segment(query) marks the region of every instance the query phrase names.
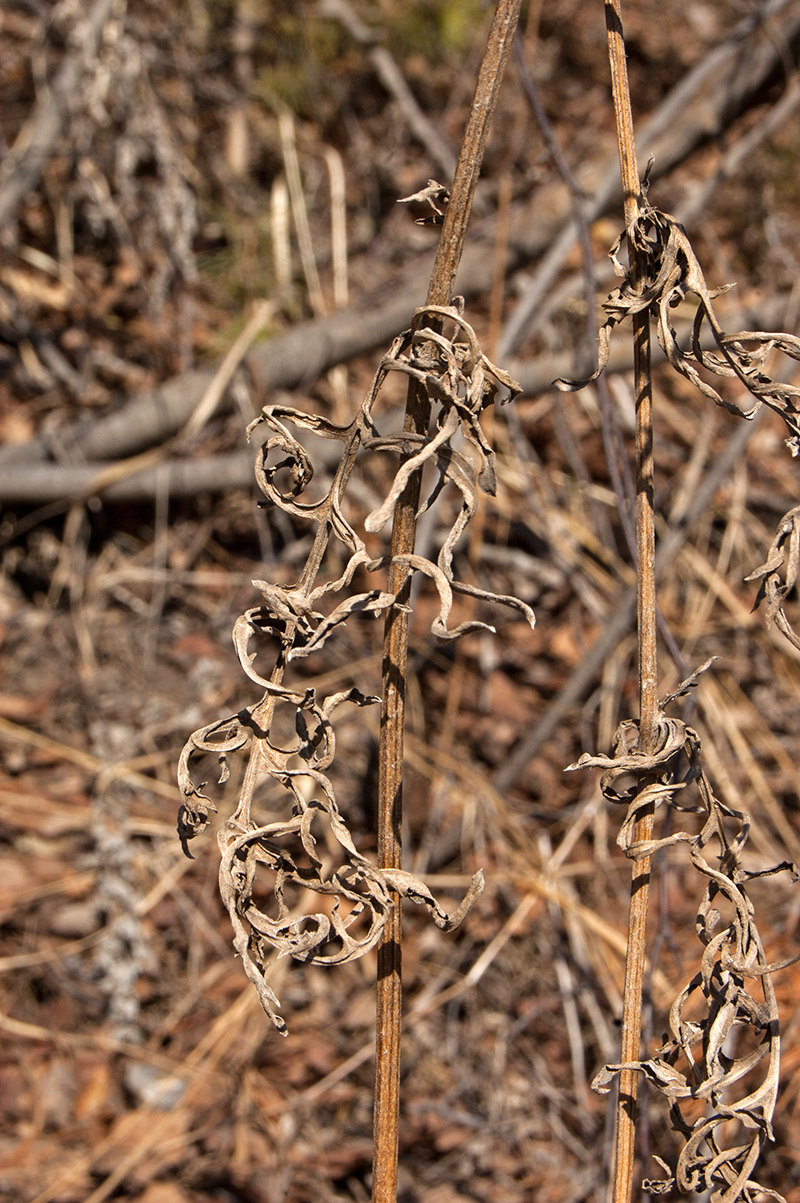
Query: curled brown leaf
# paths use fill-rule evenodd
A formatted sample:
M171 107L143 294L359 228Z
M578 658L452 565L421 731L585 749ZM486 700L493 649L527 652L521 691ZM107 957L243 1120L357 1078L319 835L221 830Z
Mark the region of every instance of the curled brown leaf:
M739 331L729 335L721 328L712 302L732 286L710 289L684 227L672 216L652 206L646 198L647 184L645 179L639 216L630 233L636 246L641 282L637 288L630 272L617 257L622 244L630 235L623 231L609 253L616 273L623 280L603 304L608 318L600 330L598 368L588 379L572 381L563 379L554 382L561 391L578 390L595 379L607 367L612 330L626 317L649 310L655 320L658 340L672 367L698 388L702 395L736 415L751 420L763 402L782 415L791 435L787 441L793 456L800 452L800 388L771 379L764 366L771 351L778 350L793 359L800 360L800 339L789 334L764 331ZM712 377L736 378L756 401L748 408L723 397L699 371L704 368ZM670 316L677 306L690 297L697 303L689 348L681 347ZM711 331L716 351L704 351L700 341L706 324Z
M319 650L339 628L360 616L377 616L400 604L394 594L380 587L352 592L331 607L329 596L350 590L357 571L372 573L388 569L392 556L370 556L345 504L345 494L359 451L398 454L401 461L384 501L365 521L365 530L376 534L384 526L411 475L428 462L439 474L425 508L450 484L460 493L461 505L435 562L414 554L393 558L410 572L421 572L433 581L441 604L430 629L444 640L487 625L476 620L448 626L456 592L516 609L533 626L534 612L520 600L456 581L453 571L454 546L477 509L478 488L495 491L494 456L480 425L480 413L505 391L510 399L520 390L513 380L484 356L460 306L426 306L415 313L412 327L393 342L352 422L343 426L283 405L266 406L247 434L260 437L255 476L268 503L316 527L311 550L299 579L293 586L254 580L262 601L235 620L232 637L243 671L263 692L258 702L227 718L202 728L189 738L178 768L183 801L178 823L183 848L206 828L215 804L193 780L189 764L194 757L216 755L222 783L227 775L227 756L240 750L248 758L235 811L219 828L221 895L233 926L234 946L268 1016L283 1035L287 1031L267 976L271 958L289 956L307 963L330 965L347 962L375 948L398 897L423 906L440 929L451 932L461 921L483 888L483 873L476 874L461 904L448 915L422 880L402 870L376 868L357 848L341 814L328 773L336 752L332 712L345 703L363 707L379 701L352 688L320 701L313 689L291 688L283 681L289 666ZM391 371L413 378L428 393L435 416L430 436L379 432L374 412L383 384ZM303 442L304 431L343 444L338 467L314 498L308 493L315 476L313 460ZM329 540L337 539L348 552L338 578L317 581ZM274 735L277 706L294 712L294 740ZM265 645L274 652L274 662L262 664ZM266 792L271 814L259 817ZM443 199L436 190L427 198L434 207ZM266 884L270 905L261 903Z
M780 522L774 539L770 547L765 563L746 577L746 581L761 580L754 610L766 599L767 603L766 619L768 624L773 622L794 647L800 649L800 638L791 625L784 609L784 601L797 582L798 566L800 562L800 505L786 512ZM783 568L783 580L780 574Z
M607 800L628 807L617 843L635 860L669 846L686 845L693 866L707 881L697 912L697 934L703 946L700 969L681 992L670 1009L669 1036L651 1057L640 1061L605 1066L594 1080L594 1088L605 1094L620 1070L638 1070L669 1101L672 1126L686 1138L674 1171L660 1180L648 1180L648 1190L662 1194L676 1186L681 1193L708 1192L720 1203L743 1199L753 1203L760 1192L780 1200L778 1193L763 1190L751 1177L764 1144L772 1138L772 1122L778 1090L780 1042L777 1003L770 975L778 966L768 964L745 885L752 876L741 864L750 817L719 802L701 763L701 741L692 727L663 713L664 702L658 713L658 743L652 755L639 750L637 722L623 722L616 735L614 756L584 756L569 768L602 767L601 788ZM700 832L677 831L660 839L635 842L635 825L643 810L666 805L701 816ZM748 1052L731 1056L729 1038L733 1028L749 1028L757 1045ZM704 1100L708 1109L703 1119L691 1124L681 1108L692 1100ZM744 1142L725 1149L722 1142L734 1119L748 1136ZM668 696L670 702L695 686L708 661ZM634 773L639 782L620 791L614 787L615 779ZM763 1062L767 1068L754 1086L750 1075ZM763 872L795 871L792 865L783 863ZM748 987L754 981L760 988L762 1000L754 998ZM736 1085L746 1079L747 1092L736 1099ZM687 803L684 792L691 786L697 800Z

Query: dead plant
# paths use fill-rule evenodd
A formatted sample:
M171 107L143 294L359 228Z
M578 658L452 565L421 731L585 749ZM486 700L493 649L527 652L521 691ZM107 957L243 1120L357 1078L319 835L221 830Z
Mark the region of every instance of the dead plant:
M290 588L256 580L264 601L241 616L234 625L233 639L243 671L266 692L257 704L193 733L184 750L178 775L184 800L178 823L183 846L206 827L213 804L189 775L189 760L194 753L215 753L226 780L228 753L243 750L249 758L236 810L220 830L220 890L235 930L235 947L267 1013L281 1032L286 1030L263 972L273 951L315 964L340 964L375 948L394 907L391 892L426 906L437 924L447 931L458 925L484 884L479 872L459 910L448 918L421 881L396 867L375 868L356 850L326 773L336 754L332 712L346 701L361 707L381 701L351 688L320 701L312 689L294 690L284 684L285 668L319 650L338 627L355 615L383 615L396 605L396 594L380 588L354 593L325 613L318 608L329 595L349 590L359 567L372 574L393 564L429 576L438 591L440 607L430 629L439 639L451 639L488 625L475 620L448 627L454 592L513 606L533 624L533 612L516 598L494 594L454 579L452 567L453 548L476 509L478 486L494 491L493 453L480 431L479 415L504 389L508 400L518 391L514 381L485 358L459 306L426 306L417 311L412 328L397 338L382 362L355 419L345 427L286 406L267 406L247 431L264 439L257 454L256 477L268 503L316 525L316 536L300 580ZM459 490L463 502L435 563L418 554L372 557L345 513L344 495L359 449L404 456L385 501L365 520L366 531L380 531L408 482L428 462L436 462L439 476L425 509L450 482ZM380 434L372 413L389 372L401 372L420 384L439 410L432 435ZM344 452L327 493L319 502L301 500L315 473L309 455L287 424L344 443ZM287 793L290 813L285 820L262 825L254 814L255 788L264 775ZM292 915L284 899L289 882L338 899L331 914ZM325 551L332 536L346 546L350 556L339 578L316 584ZM259 864L273 872L277 915L271 919L252 899ZM342 852L343 864L328 876L315 847L323 818ZM282 747L271 733L277 704L292 706L298 740ZM276 664L269 678L257 670L251 645L259 635L276 641ZM475 457L451 445L458 431ZM451 337L429 327L431 321L451 326Z
M597 377L607 365L611 331L629 315L634 328L637 473L637 551L640 719L618 728L613 757L584 755L572 768L603 766L601 789L609 801L628 805L618 842L633 864L620 1063L606 1066L594 1081L595 1088L605 1093L619 1073L614 1203L626 1203L631 1198L639 1075L643 1075L670 1100L672 1125L686 1140L673 1171L657 1156L666 1177L643 1182L651 1193L711 1191L712 1203L779 1195L762 1187L751 1177L765 1142L770 1140L779 1078L779 1024L771 973L783 966L768 964L746 889L747 880L794 868L786 862L754 874L743 869L741 857L750 825L749 815L721 805L701 764L701 743L695 731L665 713L665 707L693 687L712 661L705 663L660 704L657 698L655 556L650 322L655 321L658 340L670 364L706 397L749 420L764 403L782 414L789 430L788 446L794 456L800 451L800 388L774 381L765 371L766 357L774 348L800 360L800 339L759 330L725 334L711 304L728 286L710 291L684 228L671 216L656 209L648 199L648 172L639 184L620 0L604 0L625 209L625 228L609 254L621 283L603 304L608 317L600 332L599 367L587 381L556 381L561 390L579 388ZM704 946L701 968L680 994L670 1011L670 1039L649 1059L641 1060L639 1052L650 861L655 851L687 842L692 864L707 880L697 919L697 933ZM762 578L761 596L768 597L768 615L796 646L800 646L782 608L783 599L795 581L800 550L796 508L783 518L766 563L747 579ZM703 816L699 833L680 832L654 839L655 811L665 803ZM689 348L681 348L669 314L689 296L696 298L697 306ZM721 396L701 372L739 380L755 401L745 409ZM751 1030L757 1047L740 1057L731 1056L724 1045L734 1027ZM707 1113L692 1125L682 1115L681 1102L689 1099L705 1101ZM766 1057L767 1069L757 1087L746 1081L742 1098L735 1099L736 1088ZM686 1017L687 1003L701 994L706 1010L701 1019ZM612 787L617 776L633 773L636 784L618 794ZM707 322L718 350L704 353L699 340ZM695 784L700 801L686 803L681 791ZM786 539L790 540L784 583L779 580ZM737 1120L740 1143L724 1147ZM630 256L627 268L617 256L624 240ZM716 867L707 860L707 845L716 843ZM749 982L759 983L762 1002L750 995Z
M453 574L453 548L477 509L478 488L495 492L494 456L479 423L482 412L497 399L512 400L520 387L483 354L453 287L491 118L519 12L520 0L499 0L451 191L431 183L442 230L428 298L384 357L356 417L347 426L282 405L267 405L247 432L260 438L255 477L269 504L316 527L312 547L298 582L291 588L257 580L263 601L236 620L233 639L244 673L265 691L257 703L193 733L184 749L178 773L183 799L178 825L183 846L205 828L214 805L189 772L195 754L217 754L225 781L228 754L241 750L248 758L236 809L220 828L220 889L234 929L234 943L265 1011L280 1032L287 1031L265 971L273 953L313 964L343 964L378 946L378 982L373 1199L388 1203L396 1197L400 1017L400 898L423 904L441 929L456 928L484 886L482 872L476 873L462 903L452 915L445 914L422 880L401 869L403 730L410 587L415 571L433 580L440 607L430 629L439 639L450 639L487 625L474 619L449 626L454 592L513 607L533 625L535 615L523 602L458 581ZM341 814L327 773L336 752L332 713L345 702L360 706L382 703L377 866L358 851ZM314 690L284 684L288 667L319 649L352 616L383 614L386 622L381 698L352 689L318 700ZM375 558L351 521L345 495L359 451L398 455L401 462L383 503L365 519L365 532L378 533L393 519L388 553ZM450 484L460 493L461 506L435 562L415 552L416 519ZM344 444L339 464L321 500L307 499L315 468L302 441L303 430ZM388 375L395 371L408 377L408 399L403 430L380 432L375 408ZM265 778L283 794L286 816L268 823L259 818L257 788ZM295 887L335 899L331 911L291 910L287 893ZM337 579L316 583L331 539L346 548L347 562ZM259 868L270 871L275 914L266 914L253 898ZM282 705L293 711L296 740L286 744L274 730L275 711ZM270 674L256 670L255 638L272 639L276 656ZM384 586L352 592L357 572L386 572ZM422 470L427 464L435 467L435 485L420 509ZM325 611L330 596L342 593L346 599ZM317 852L325 830L328 856Z

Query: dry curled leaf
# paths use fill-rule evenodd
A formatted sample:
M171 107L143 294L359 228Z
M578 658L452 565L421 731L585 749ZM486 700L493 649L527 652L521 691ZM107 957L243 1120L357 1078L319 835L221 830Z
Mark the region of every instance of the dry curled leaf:
M449 627L454 592L515 608L534 626L534 612L520 600L456 581L453 571L454 547L477 508L479 487L495 492L494 456L480 425L481 412L504 392L513 397L520 387L484 356L458 305L424 307L415 313L412 327L393 342L352 422L343 426L283 405L267 406L247 430L262 437L256 460L256 478L268 502L316 527L312 548L298 582L290 586L255 580L262 604L248 610L234 623L233 640L244 673L264 691L258 703L192 734L183 752L178 773L183 799L178 830L187 855L189 841L204 830L215 806L191 776L190 761L198 755L216 755L224 782L229 753L242 752L248 759L235 811L220 828L220 890L233 926L235 948L266 1012L280 1032L287 1031L265 973L274 954L316 964L342 964L371 950L379 939L398 896L426 908L436 925L448 932L458 925L484 886L482 873L476 874L462 902L451 915L444 911L423 881L404 871L376 868L357 849L342 816L327 772L336 753L331 713L342 704L367 706L380 700L351 689L320 701L312 689L290 689L283 680L290 664L319 650L334 632L357 616L377 616L402 603L383 587L360 591L331 606L329 596L350 590L357 570L372 573L388 569L392 556L371 556L347 513L345 494L359 451L396 454L401 461L383 504L365 519L365 530L375 534L385 526L410 476L428 462L437 468L438 478L423 508L429 507L448 484L456 488L462 503L435 562L414 554L393 557L409 572L421 572L434 582L441 605L430 630L439 638L450 639L487 624L472 620ZM379 432L374 411L382 386L391 371L411 377L427 392L435 416L428 436ZM316 500L309 495L315 468L302 440L303 430L344 445L338 467ZM338 579L316 582L330 539L336 539L348 552ZM287 744L275 735L275 712L278 705L292 709L296 738ZM257 817L265 782L269 785L271 821ZM265 639L274 648L274 661L263 669L256 663ZM327 904L310 910L308 896L327 898ZM271 909L261 902L264 883L266 873Z
M685 1139L674 1173L648 1183L647 1189L662 1194L675 1187L682 1193L710 1191L715 1203L754 1202L759 1192L780 1199L750 1178L765 1142L772 1139L772 1123L779 1081L779 1033L777 1003L769 975L782 966L768 964L745 885L754 877L795 869L786 862L757 874L743 869L742 854L749 831L749 816L720 803L701 764L701 743L694 729L663 713L664 702L659 709L657 749L649 755L638 748L638 724L627 720L617 731L614 756L584 756L569 768L602 767L601 788L607 800L628 806L618 840L626 855L636 860L669 846L686 844L693 866L707 881L698 909L696 927L703 949L700 968L670 1007L669 1037L651 1058L631 1063L608 1065L595 1077L594 1088L605 1094L620 1070L637 1070L669 1100L672 1125ZM635 824L644 810L666 804L701 816L700 832L677 831L660 839L634 841ZM742 1030L748 1027L755 1047L736 1056L730 1053L729 1037L735 1027L740 1032L737 1048L743 1048ZM702 1119L690 1124L680 1106L692 1100L704 1100L707 1110ZM739 1122L745 1141L725 1150L722 1143L733 1119ZM694 686L710 661L685 680L667 700L672 701ZM748 1078L744 1094L736 1098L736 1086L764 1061L765 1067L758 1085ZM639 782L623 790L614 789L614 780L635 773ZM758 985L762 998L758 1001L750 992L751 982ZM686 801L689 786L697 801Z
M774 621L777 627L793 646L800 649L800 638L791 626L783 607L784 600L796 584L798 568L800 561L800 505L786 512L781 520L764 564L747 576L746 581L761 580L754 610L765 598L767 602L766 620L768 624ZM784 568L783 581L779 572Z
M603 302L607 318L599 333L598 367L592 375L582 380L559 379L553 383L563 391L579 390L597 378L608 365L612 330L625 318L648 310L655 320L658 340L671 366L699 389L700 393L737 416L752 420L763 402L782 416L790 434L786 442L793 456L800 454L800 387L773 380L766 370L766 360L773 350L800 362L800 338L786 333L746 330L727 335L719 324L712 302L732 286L726 285L710 290L685 229L674 217L654 207L647 198L649 165L640 193L640 213L630 230L622 232L609 253L616 274L623 281ZM796 580L800 542L797 531L798 510L791 510L783 517L766 563L745 579L763 579L756 606L766 596L768 603L767 616L795 647L800 648L800 638L794 633L781 604ZM669 314L687 298L695 299L696 307L689 348L681 347ZM755 400L748 408L723 397L706 377L737 379ZM630 239L635 243L640 284L636 286L631 272L618 257L623 242ZM700 343L705 323L710 328L716 351L704 351ZM789 539L785 584L776 573L784 561L783 544Z
M301 695L272 684L261 702L238 715L195 732L183 750L178 778L184 800L178 821L183 846L206 828L209 812L217 809L190 777L189 760L194 752L215 752L223 766L229 752L244 751L250 755L236 810L217 834L221 855L219 875L221 895L233 925L235 948L267 1014L281 1033L287 1033L275 996L265 979L267 964L273 954L319 964L339 964L367 953L377 943L393 904L390 891L426 907L437 925L447 931L457 926L483 888L483 874L477 873L464 900L452 917L445 913L422 881L406 873L375 868L357 850L339 809L326 771L335 756L335 738L330 714L341 704L368 705L379 701L354 689L335 694L320 703L311 690ZM297 740L279 748L262 725L275 699L294 703ZM262 824L253 815L256 784L264 776L284 793L286 817ZM290 886L335 898L331 910L292 912L286 900ZM259 870L268 873L275 912L268 915L253 897ZM339 863L332 870L316 852L320 835L326 848L333 842L338 847Z
M603 304L608 318L600 330L598 368L589 378L580 381L558 380L554 383L563 391L578 390L595 379L607 367L612 330L626 317L649 310L656 322L658 340L671 365L709 399L738 416L752 419L763 402L782 415L791 435L787 441L793 456L800 452L800 387L774 381L765 370L765 361L772 350L779 350L794 360L800 360L800 339L789 334L761 331L741 331L727 335L720 325L711 302L730 288L731 284L710 290L684 227L672 216L653 207L647 199L647 181L645 177L640 205L641 213L630 232L622 232L610 252L615 272L623 280ZM669 314L683 301L693 297L697 305L689 348L681 348ZM755 405L745 408L723 397L699 371L721 378L736 378L755 399ZM643 281L637 289L630 272L617 257L623 242L631 237L635 243ZM706 322L711 331L717 349L712 352L702 350L701 338Z
M483 355L473 330L458 306L427 306L417 309L411 329L398 336L379 368L354 420L340 427L324 418L283 406L267 406L247 430L250 437L265 426L269 433L258 452L255 475L267 499L288 513L318 523L320 545L332 535L344 543L351 555L340 578L312 587L321 556L321 549L296 586L289 588L258 582L269 610L292 631L292 660L318 648L336 624L355 612L383 612L394 599L378 590L351 600L327 620L312 607L327 594L348 588L358 567L373 571L387 567L388 557L372 558L342 509L344 494L359 450L397 454L403 459L383 503L365 519L365 530L377 534L388 522L399 497L412 474L429 462L438 468L438 478L421 511L430 507L447 484L453 484L461 495L462 505L434 563L417 556L409 559L408 567L431 577L439 593L442 608L431 629L439 638L450 638L486 624L464 624L452 631L447 625L454 591L518 610L532 627L536 622L532 609L515 597L493 593L454 579L452 565L455 546L477 509L479 487L492 495L496 488L494 454L480 426L480 414L504 392L509 401L520 392L520 385ZM404 432L380 434L373 411L390 372L399 372L416 380L427 392L436 411L435 426L429 438ZM326 495L315 502L303 500L314 477L313 465L300 439L291 435L287 423L344 444L343 456ZM454 327L451 337L432 326L444 324ZM452 446L457 435L468 451ZM272 452L284 455L276 462L269 462Z

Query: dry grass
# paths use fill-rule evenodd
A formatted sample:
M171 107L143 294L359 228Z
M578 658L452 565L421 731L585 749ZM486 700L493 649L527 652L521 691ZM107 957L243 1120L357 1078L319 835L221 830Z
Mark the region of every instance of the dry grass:
M3 518L0 836L3 841L0 1193L9 1200L295 1203L369 1198L375 954L329 967L278 960L268 981L287 1009L289 1036L278 1041L232 951L229 915L218 897L215 857L185 861L175 843L173 769L187 731L259 701L261 683L245 698L229 634L232 615L250 610L254 577L290 593L312 551L307 528L293 513L256 513L245 492L214 501L73 507L67 520L18 508ZM632 392L627 375L610 376L608 407L593 383L578 395L525 397L495 415L497 494L482 501L470 549L455 547L451 575L479 592L519 596L537 612L537 625L456 594L447 623L498 622L497 636L473 628L455 646L430 636L443 604L435 575L422 580L411 620L406 695L405 864L451 911L482 867L487 888L456 934L442 935L416 906L404 915L404 1034L398 1196L407 1203L604 1199L612 1154L605 1102L588 1088L602 1066L616 1063L623 995L628 866L593 771L563 772L587 748L610 749L617 724L636 713L635 644L625 618L634 574L616 494L626 492L623 458L615 481L604 450L633 451ZM787 878L756 875L798 852L795 746L800 682L797 653L774 627L797 619L786 576L766 577L773 628L751 611L757 588L743 582L755 565L794 573L796 482L779 417L764 412L745 428L718 406L701 410L685 375L655 368L655 530L670 563L659 580L661 698L713 654L721 659L680 704L680 723L699 734L717 816L747 810L753 820L747 845L736 844L770 965L795 953L798 910ZM371 98L367 58L337 44L326 61L357 63L354 117L379 169L341 143L349 187L350 287L355 296L430 236L393 204L437 171ZM711 280L739 279L738 291L714 302L723 329L751 326L733 316L771 276L791 286L788 258L800 218L781 174L797 149L792 128L773 130L738 183L748 215L761 211L763 178L773 181L775 202L740 242L730 191L691 236ZM560 142L575 171L614 139L606 107L602 39L581 7L559 29L530 9L524 38ZM695 873L678 841L653 857L641 1057L657 1078L670 1003L697 969ZM373 800L380 746L376 708L344 706L318 723L337 755L325 771L359 863L374 863L377 841ZM495 268L514 252L518 216L531 183L552 198L563 185L536 149L525 95L514 86L502 93L485 171L488 212L503 171L513 180L509 232L488 243ZM633 93L647 109L723 35L723 22L690 36L682 11L631 14ZM381 630L353 612L293 670L297 696L380 691ZM758 1180L797 1203L797 965L773 975L785 1073ZM18 396L3 395L3 429L35 432L50 409L69 414L78 403L52 375L35 378L59 311L41 288L26 313L40 323L44 341L8 360ZM338 137L324 104L316 123L303 108L295 134L321 288L333 303L326 142ZM234 185L216 155L216 197L231 231L284 167L278 123L247 101L250 154L263 174ZM163 380L187 348L177 277L164 275L160 329L125 323L113 348ZM588 321L578 260L567 260L559 280L563 304L539 313L524 356L570 348ZM415 76L415 53L391 43L422 102L453 140L469 106L458 70L441 63ZM326 379L269 402L343 426L369 388L374 362L350 363L346 412L338 382ZM102 296L120 262L106 232L108 261L91 270L81 241L73 270L93 298L86 356L73 364L109 389ZM657 1175L650 1152L676 1166L682 1142L666 1130L664 1101L645 1088L640 1101L641 1177ZM20 216L20 241L58 259L59 192L43 188ZM376 450L341 513L353 529L390 494L392 473ZM225 347L242 295L221 302L220 276L196 301L207 339ZM667 210L691 181L713 177L725 154L712 143L657 187ZM458 520L464 494L450 487L418 535L434 559ZM158 271L158 231L146 242L135 193L123 211L147 281ZM234 448L243 420L220 410L198 438L208 450ZM156 71L156 101L170 113L190 110L196 76L184 75L183 100ZM361 257L357 217L385 187L392 201L371 212L381 240ZM761 125L781 87L776 83L730 132L732 144ZM249 417L262 405L256 381L240 373L231 387ZM250 280L253 248L229 236L233 278ZM244 785L233 756L230 779L213 795L226 817ZM293 321L308 303L300 272L277 320ZM471 303L471 325L490 348L489 299ZM611 223L589 228L600 279ZM337 580L351 555L331 548L322 567ZM531 279L509 274L507 313ZM319 839L319 859L339 864L342 846ZM271 913L270 895L254 883L252 912ZM693 505L720 464L727 465L703 506ZM382 555L378 533L366 533L367 563ZM336 467L326 460L316 483L327 493ZM736 379L718 386L724 401L737 402ZM204 104L212 142L224 124ZM403 400L389 376L386 412ZM89 185L82 176L73 198L80 213ZM703 1102L688 1101L687 1122L703 1117ZM225 73L206 59L206 86ZM158 35L163 56L181 39ZM105 133L94 156L107 169ZM201 39L197 7L188 39ZM362 594L375 584L357 568ZM443 352L458 364L458 339Z

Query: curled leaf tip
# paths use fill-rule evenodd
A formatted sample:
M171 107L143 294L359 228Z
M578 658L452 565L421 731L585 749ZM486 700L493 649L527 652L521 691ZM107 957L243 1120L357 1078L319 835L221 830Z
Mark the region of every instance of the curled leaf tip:
M416 219L416 225L433 225L438 226L443 224L445 214L450 198L450 190L433 179L429 179L426 187L416 193L404 198L399 198L397 203L406 204L416 203L428 205L432 211L424 217Z

